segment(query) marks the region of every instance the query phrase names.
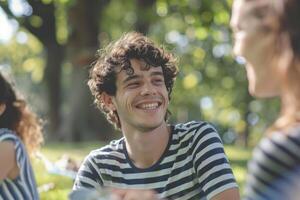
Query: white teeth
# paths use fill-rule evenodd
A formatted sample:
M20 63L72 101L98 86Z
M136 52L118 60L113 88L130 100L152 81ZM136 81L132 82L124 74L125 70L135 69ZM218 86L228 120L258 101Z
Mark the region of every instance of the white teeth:
M158 107L158 103L152 103L148 104L142 104L140 107L144 109L150 109L148 110L155 109Z

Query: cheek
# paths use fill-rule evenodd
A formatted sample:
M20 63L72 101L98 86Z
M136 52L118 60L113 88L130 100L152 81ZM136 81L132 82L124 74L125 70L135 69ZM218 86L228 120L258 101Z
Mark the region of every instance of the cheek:
M249 85L254 85L256 81L256 74L252 66L247 65L246 68L247 76L249 83Z
M167 103L169 102L169 94L167 89L165 88L164 88L162 93L163 95L166 99Z
M246 67L247 76L248 82L248 89L250 94L254 96L257 96L257 89L259 86L258 80L256 79L258 79L257 75L258 75L254 68L248 64Z
M133 91L128 91L122 94L119 99L120 99L120 102L125 109L129 109L130 110L134 109L134 106L133 106L135 103L136 99L139 95L139 91L135 90L134 91L132 90Z
M240 32L235 35L235 41L234 48L233 50L235 55L244 57L247 59L248 57L248 59L252 57L251 54L255 53L255 51L254 46L256 42L255 43L255 38L251 35L244 32Z
M235 34L235 38L233 51L235 55L239 56L243 56L244 52L243 48L244 50L245 41L244 36L240 34Z

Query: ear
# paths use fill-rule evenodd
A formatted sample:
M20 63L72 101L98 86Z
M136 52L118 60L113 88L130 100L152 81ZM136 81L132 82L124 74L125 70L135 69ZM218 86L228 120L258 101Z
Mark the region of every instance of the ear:
M116 108L113 102L113 96L110 95L105 92L103 92L102 96L102 100L105 105L109 110L114 111L116 110Z
M3 114L6 109L6 104L5 103L1 103L0 106L0 116Z

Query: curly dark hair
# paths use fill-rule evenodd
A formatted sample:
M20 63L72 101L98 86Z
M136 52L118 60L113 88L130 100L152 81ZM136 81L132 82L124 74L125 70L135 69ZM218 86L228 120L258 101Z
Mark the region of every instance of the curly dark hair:
M20 97L16 92L14 88L4 77L0 72L0 104L5 104L6 107L4 112L0 117L0 128L6 128L11 130L15 132L15 134L19 136L24 143L28 151L31 155L38 150L40 146L43 141L43 137L42 133L41 122L35 114L30 109L25 100Z
M117 88L116 87L116 74L122 70L125 70L128 75L135 73L130 63L130 59L137 59L142 60L146 63L148 67L161 67L163 72L165 84L168 92L168 98L171 99L171 94L175 79L178 73L177 60L172 54L167 52L161 47L156 46L155 43L145 36L140 33L134 32L129 33L125 34L118 40L110 44L104 49L99 52L99 56L97 60L93 65L90 71L90 78L88 82L89 87L95 99L95 103L100 110L104 113L108 121L114 125L117 129L121 128L120 120L116 111L112 111L107 108L103 102L102 97L103 92L106 92L108 95L115 96ZM170 113L168 110L164 119L167 120Z

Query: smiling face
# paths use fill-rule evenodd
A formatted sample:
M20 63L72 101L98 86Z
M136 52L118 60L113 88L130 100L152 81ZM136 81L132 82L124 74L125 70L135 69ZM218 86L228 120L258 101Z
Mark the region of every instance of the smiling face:
M106 95L106 103L111 110L117 111L122 129L125 128L129 130L149 131L153 129L157 128L166 123L165 118L169 101L168 94L165 83L163 72L161 67L150 67L149 69L144 67L146 63L143 61L135 59L131 59L130 62L134 72L133 74L129 75L123 69L117 74L116 83L117 91L115 96L110 96Z
M244 57L246 60L247 77L249 82L249 91L252 95L260 97L269 97L278 95L280 91L279 69L276 51L276 47L277 37L276 33L272 28L272 22L269 27L264 24L265 20L273 19L262 15L265 13L260 13L260 9L264 7L263 1L255 1L235 0L232 12L231 24L234 34L235 41L233 50L235 55ZM261 2L261 6L257 4Z

